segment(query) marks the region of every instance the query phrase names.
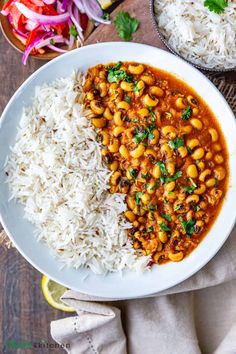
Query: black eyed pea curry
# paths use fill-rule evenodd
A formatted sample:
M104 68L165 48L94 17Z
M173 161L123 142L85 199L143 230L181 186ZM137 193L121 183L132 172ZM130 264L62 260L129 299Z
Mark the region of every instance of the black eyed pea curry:
M110 180L110 193L126 193L127 210L124 215L133 226L128 231L134 248L152 257L152 263L162 264L168 261L180 261L195 249L206 234L217 217L227 188L228 166L228 154L223 134L212 112L203 100L185 83L168 73L144 64L129 62L119 62L107 65L98 65L89 69L83 89L85 93L85 102L92 112L92 123L98 130L98 138L101 143L103 158L113 173Z

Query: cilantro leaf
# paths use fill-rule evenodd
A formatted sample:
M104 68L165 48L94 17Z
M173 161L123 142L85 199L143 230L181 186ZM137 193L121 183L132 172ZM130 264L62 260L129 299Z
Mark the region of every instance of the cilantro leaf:
M109 66L105 68L108 72L108 78L107 76L108 82L112 83L113 82L118 83L122 80L129 82L131 82L133 81L133 77L132 76L127 74L125 70L120 70L121 65L122 67L122 62L119 62L113 66Z
M133 180L135 180L138 174L138 170L136 169L129 169L129 173L131 176Z
M165 166L164 162L160 161L159 160L156 164L158 165L163 176L167 176L168 174L168 172Z
M131 102L131 97L127 95L125 95L125 101L130 104Z
M171 220L171 216L167 214L163 213L159 214L168 221L170 222Z
M69 34L71 35L75 38L77 38L78 34L77 30L76 29L75 25L72 25L69 30Z
M184 146L184 141L180 138L176 137L178 138L176 138L173 140L169 141L168 145L169 145L172 150L177 149L183 146Z
M55 42L51 37L50 42L50 44L53 45L55 44Z
M205 0L204 2L204 6L208 8L209 10L218 14L223 13L224 13L225 9L228 5L228 1L224 0Z
M189 179L191 183L191 185L189 186L183 186L183 188L188 194L192 194L195 190L197 187L196 183L190 178Z
M149 207L149 211L151 214L155 211L157 210L157 205L152 205L152 203Z
M138 20L130 16L128 12L121 11L116 14L116 15L114 23L116 27L119 37L126 41L128 41L132 40L132 34L137 31L138 28L140 23Z
M190 117L192 113L192 109L191 106L187 106L187 107L182 113L182 119L184 120L188 120Z
M162 222L160 223L159 224L162 231L169 232L170 230L170 228L165 224L167 223Z
M103 12L102 18L105 20L108 20L106 21L110 20L110 14L106 12Z
M139 143L147 138L151 140L154 138L153 129L154 131L155 125L151 125L145 129L144 130L142 126L142 128L140 131L137 127L136 129L136 133L134 137L134 141L136 144L140 144Z
M152 122L156 122L156 117L152 107L148 107L149 112L151 119Z
M196 221L195 219L190 219L186 221L185 221L181 218L180 220L181 224L187 235L187 236L191 237L194 232L194 228Z
M154 226L151 226L147 228L146 231L148 233L152 232L154 228L152 227Z
M159 183L155 183L151 189L151 190L155 190L159 187Z
M144 194L141 192L136 192L135 197L135 201L137 205L140 205L141 200L141 196Z
M141 174L141 178L145 178L149 177L149 174L147 172L146 174L142 173Z

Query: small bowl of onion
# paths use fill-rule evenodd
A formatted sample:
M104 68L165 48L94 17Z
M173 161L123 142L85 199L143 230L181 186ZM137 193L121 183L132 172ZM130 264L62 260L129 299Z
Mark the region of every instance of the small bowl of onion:
M9 1L0 0L0 24L4 35L7 40L14 48L23 53L22 60L23 64L26 64L28 56L44 60L49 60L54 58L75 48L82 46L84 41L91 33L96 25L100 23L106 24L110 24L110 21L103 18L103 12L96 0L32 0L28 1L24 0L7 0Z

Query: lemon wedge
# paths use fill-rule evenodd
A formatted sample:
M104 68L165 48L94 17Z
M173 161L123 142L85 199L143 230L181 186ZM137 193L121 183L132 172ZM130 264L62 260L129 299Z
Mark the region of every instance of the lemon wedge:
M43 275L41 283L41 286L43 294L48 303L53 307L62 311L69 312L75 312L75 309L63 303L60 299L60 298L64 293L68 289L65 287L57 283L50 279L45 275Z
M99 4L100 4L102 9L104 10L108 8L110 6L111 6L114 1L114 0L113 1L109 0L98 0Z

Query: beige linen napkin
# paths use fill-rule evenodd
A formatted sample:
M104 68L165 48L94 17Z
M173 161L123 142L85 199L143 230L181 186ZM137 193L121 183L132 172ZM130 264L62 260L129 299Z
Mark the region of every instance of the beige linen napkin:
M133 354L236 354L236 226L226 243L216 256L199 272L179 285L162 292L143 299L116 301L103 298L93 297L70 290L63 295L62 300L77 310L77 316L62 319L51 322L51 335L59 344L69 344L68 354L123 354L127 352ZM226 85L223 80L215 78L211 80L218 86L236 113L236 85Z

